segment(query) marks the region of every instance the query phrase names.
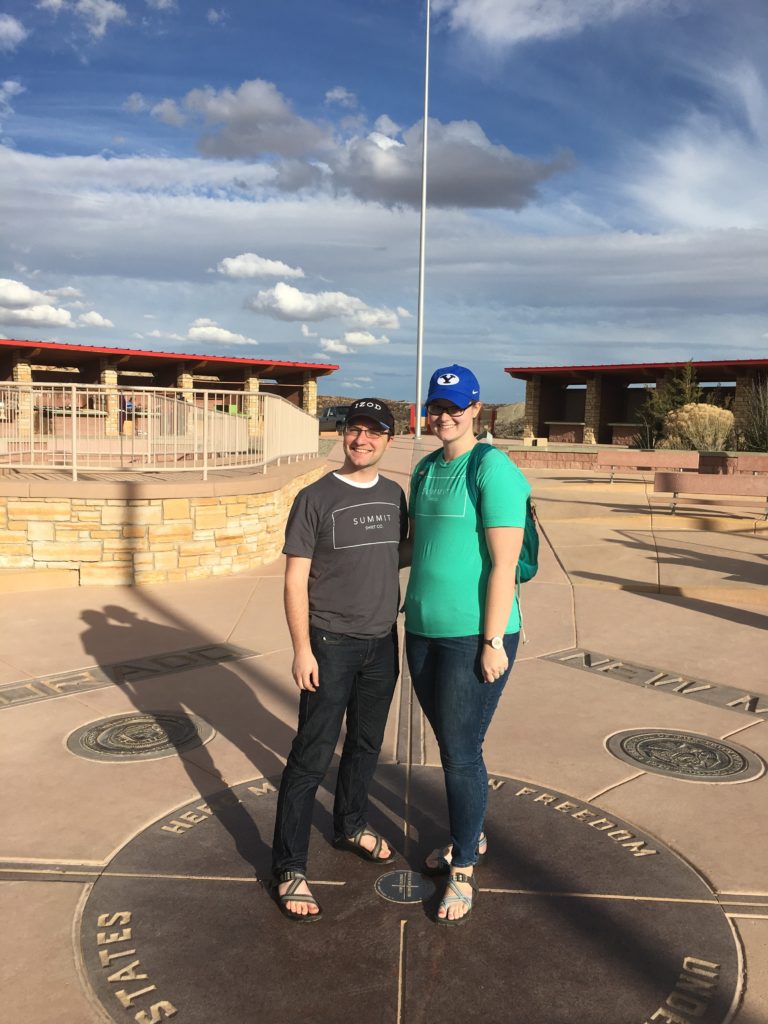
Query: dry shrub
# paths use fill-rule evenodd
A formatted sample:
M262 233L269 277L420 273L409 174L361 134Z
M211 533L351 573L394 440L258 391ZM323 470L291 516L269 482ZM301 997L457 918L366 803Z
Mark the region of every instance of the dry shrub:
M706 451L726 451L733 434L734 418L732 411L718 406L701 403L689 403L667 414L664 421L665 437L662 446L666 448Z

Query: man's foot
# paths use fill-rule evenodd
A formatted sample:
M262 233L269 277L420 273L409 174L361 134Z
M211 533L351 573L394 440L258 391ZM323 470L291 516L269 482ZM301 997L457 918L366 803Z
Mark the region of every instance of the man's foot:
M395 855L387 841L374 830L367 825L362 827L350 836L345 836L334 838L333 845L336 849L347 850L368 861L379 864L389 864L395 859Z
M452 860L452 844L433 850L425 859L422 870L425 875L440 875L449 873ZM476 863L481 863L486 859L488 848L488 842L485 833L481 831L477 846L477 858Z
M278 875L275 884L275 889L278 905L285 916L293 920L316 920L321 916L322 910L309 889L306 877L303 873L295 871L284 871Z
M438 908L436 919L437 924L456 925L463 923L472 911L478 892L477 884L474 879L472 866L452 870L449 876L446 888Z

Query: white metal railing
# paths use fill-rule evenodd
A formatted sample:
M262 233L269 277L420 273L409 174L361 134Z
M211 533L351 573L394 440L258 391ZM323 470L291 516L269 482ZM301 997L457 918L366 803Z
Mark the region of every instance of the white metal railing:
M79 471L201 471L205 479L209 470L237 467L262 467L285 458L318 454L318 420L279 396L242 391L174 389L98 385L1 382L0 387L0 467L24 469L67 469L75 480Z

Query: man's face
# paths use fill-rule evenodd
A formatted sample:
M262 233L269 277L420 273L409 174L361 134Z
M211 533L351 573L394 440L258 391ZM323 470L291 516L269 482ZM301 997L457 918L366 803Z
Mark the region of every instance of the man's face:
M343 435L343 449L348 464L356 469L361 469L375 466L381 459L391 440L391 436L378 421L365 417L356 417L350 422L345 425Z

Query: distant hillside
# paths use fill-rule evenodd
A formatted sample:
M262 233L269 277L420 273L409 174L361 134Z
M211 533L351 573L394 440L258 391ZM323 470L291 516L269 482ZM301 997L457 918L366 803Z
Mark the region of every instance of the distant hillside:
M522 420L524 412L524 402L510 404L484 404L482 422L487 423L487 415L490 410L496 410L496 421L498 425L497 436L512 437L518 433L522 433ZM406 401L384 398L383 400L390 408L395 418L397 433L403 433L408 431L410 422L410 409L411 403ZM318 396L318 414L328 407L338 405L349 405L358 398L368 396L340 396Z

